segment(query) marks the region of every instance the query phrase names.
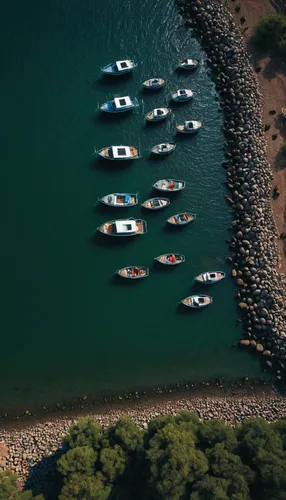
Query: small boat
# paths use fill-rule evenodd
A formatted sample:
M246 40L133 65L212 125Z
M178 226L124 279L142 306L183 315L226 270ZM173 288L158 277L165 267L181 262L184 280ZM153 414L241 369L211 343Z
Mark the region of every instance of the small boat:
M151 152L155 154L162 155L166 155L170 153L175 150L176 146L176 144L174 143L163 143L156 145L151 148Z
M199 275L195 277L195 279L198 283L207 284L207 285L216 283L220 281L225 278L225 273L221 271L212 271L214 272L210 272L202 273Z
M100 202L106 205L120 208L129 207L135 206L138 202L138 193L135 194L131 193L113 193L111 194L106 195L98 200L100 201Z
M155 260L162 264L166 265L170 265L172 266L180 264L185 262L185 256L181 254L167 253L169 254L163 254L155 258Z
M145 220L140 219L128 218L130 219L118 220L114 220L106 222L99 226L97 229L100 232L107 235L112 236L124 237L145 234L147 231L147 224Z
M145 267L137 266L128 266L116 271L116 275L117 274L123 278L134 280L144 278L149 276L149 269Z
M168 223L173 225L178 226L184 225L189 223L196 219L196 215L195 214L187 213L182 213L171 216L169 219L168 217L167 221Z
M185 59L181 61L180 60L178 67L178 68L188 70L193 70L197 68L199 64L199 60L195 59Z
M101 67L101 73L109 75L116 76L132 72L138 65L138 64L135 59L131 60L126 60L116 61L115 63L111 63L103 67Z
M187 297L181 301L182 304L188 307L197 309L200 308L204 307L211 304L213 301L212 297L207 295L194 295Z
M167 198L153 198L146 200L142 205L144 208L152 210L158 210L164 208L170 204L170 200Z
M159 121L164 120L167 116L169 112L169 109L167 108L156 108L145 115L145 117L147 121Z
M165 79L161 78L152 78L143 82L143 86L145 89L156 90L161 88L165 85L166 81Z
M176 127L178 132L185 134L193 134L197 132L201 127L203 122L191 120L189 121L185 121L184 124L178 125Z
M160 191L175 192L179 191L184 189L186 185L186 182L181 180L171 179L161 179L163 180L159 180L155 183L153 185L154 188Z
M180 89L171 94L171 99L176 102L184 102L189 101L193 96L193 92L190 90L184 89Z
M117 113L129 111L139 106L138 98L134 97L132 98L128 96L124 96L126 97L116 97L112 100L108 101L104 103L100 106L100 110L106 112L113 113Z
M126 160L137 159L141 157L139 149L134 146L125 146L119 145L121 146L111 146L103 148L97 151L97 154L101 157L110 160Z

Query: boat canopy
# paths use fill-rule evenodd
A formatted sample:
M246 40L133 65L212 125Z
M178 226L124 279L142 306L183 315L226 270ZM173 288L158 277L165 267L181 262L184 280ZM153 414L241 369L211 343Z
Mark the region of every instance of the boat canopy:
M185 129L192 129L194 128L193 123L192 121L186 121L184 125L185 127Z
M131 61L127 60L122 60L124 61L116 61L116 65L118 69L118 71L126 70L127 68L131 68L132 66Z
M186 95L187 94L186 90L182 89L181 88L178 92L179 95Z
M116 220L115 223L116 232L119 233L133 233L138 231L137 224L136 226L136 221L132 220Z
M126 158L130 157L131 153L130 148L125 146L112 146L112 154L115 159L118 158Z
M192 65L196 63L196 61L192 59L188 59L184 61L184 63L185 61L187 65Z
M154 110L154 114L155 116L159 116L164 114L164 111L162 109L158 108Z
M119 109L126 106L131 106L132 104L131 100L129 96L124 96L126 97L114 98L115 107L118 109Z

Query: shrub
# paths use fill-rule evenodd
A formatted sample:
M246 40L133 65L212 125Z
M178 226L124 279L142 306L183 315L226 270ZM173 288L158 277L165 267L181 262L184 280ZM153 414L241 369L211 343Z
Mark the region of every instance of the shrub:
M255 34L255 40L257 44L263 49L272 51L279 52L286 57L286 15L280 14L272 14L266 16L260 21L256 27Z

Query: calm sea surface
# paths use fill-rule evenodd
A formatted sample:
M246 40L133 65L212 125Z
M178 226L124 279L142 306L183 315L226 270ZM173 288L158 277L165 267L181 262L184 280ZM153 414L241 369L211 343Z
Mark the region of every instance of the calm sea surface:
M208 76L204 53L196 40L187 34L173 0L125 0L52 0L45 2L17 0L3 5L0 36L2 49L1 94L1 192L0 201L1 233L1 375L0 404L2 410L33 408L60 399L107 391L136 390L184 380L198 381L218 376L234 379L241 376L255 377L261 375L259 361L230 347L240 338L240 327L236 325L235 287L229 278L212 288L213 305L201 311L181 311L177 302L195 290L193 276L203 271L216 269L230 271L225 262L228 250L224 240L230 235L231 211L223 199L225 172L221 167L223 138L214 85ZM123 217L145 217L149 232L141 237L115 240L101 235L91 238L94 229L103 221L122 217L123 212L95 206L98 197L116 191L139 191L141 201L151 196L153 183L164 176L187 180L186 190L172 197L172 205L157 213L143 213L140 206L126 210ZM176 138L177 150L164 159L151 159L148 151L155 143L175 139L175 124L186 119L203 120L203 129L194 137ZM192 89L195 97L191 103L173 106L171 116L160 124L144 125L144 114L155 107L168 105L171 91L183 87ZM136 144L145 155L139 161L119 163L95 160L93 150L111 144ZM114 95L138 96L140 107L133 113L112 118L100 116L97 110L98 105ZM140 65L132 77L111 80L100 79L100 66L128 56L137 58ZM113 274L116 269L131 264L150 266L150 278L136 283L115 280ZM197 214L197 220L179 232L167 230L165 223L166 217L187 209ZM153 265L153 257L171 251L186 254L186 264L172 269ZM148 95L141 91L141 82L156 75L169 79L164 90ZM182 74L175 71L178 60L187 56L199 57L202 63L197 72Z

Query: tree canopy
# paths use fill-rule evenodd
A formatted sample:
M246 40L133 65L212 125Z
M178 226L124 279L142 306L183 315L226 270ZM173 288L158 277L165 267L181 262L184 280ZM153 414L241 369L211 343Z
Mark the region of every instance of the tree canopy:
M184 411L174 416L170 415L156 418L150 421L146 430L142 430L128 418L122 418L107 429L103 430L91 419L81 419L77 424L72 426L64 441L65 446L63 453L57 462L57 470L60 477L60 494L44 500L181 500L286 500L286 419L270 424L261 419L249 419L234 427L227 426L224 422L216 419L200 422L196 415ZM0 500L43 500L42 496L34 497L31 491L18 491L16 475L0 472Z
M255 32L255 36L254 38L256 42L261 48L282 54L285 59L286 55L286 14L271 14L263 17L256 27Z

